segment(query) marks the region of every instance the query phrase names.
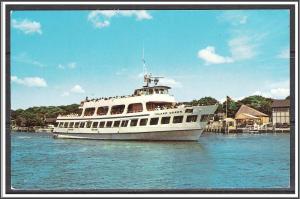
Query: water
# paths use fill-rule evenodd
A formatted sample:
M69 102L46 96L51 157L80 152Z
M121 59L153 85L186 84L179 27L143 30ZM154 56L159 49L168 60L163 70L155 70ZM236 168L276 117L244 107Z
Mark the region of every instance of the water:
M290 176L290 139L289 134L247 134L233 135L211 134L201 136L199 142L145 142L123 141L107 141L52 139L51 134L43 133L38 134L30 133L12 133L11 167L12 171L11 178L13 188L18 189L112 189L173 189L206 188L289 188Z

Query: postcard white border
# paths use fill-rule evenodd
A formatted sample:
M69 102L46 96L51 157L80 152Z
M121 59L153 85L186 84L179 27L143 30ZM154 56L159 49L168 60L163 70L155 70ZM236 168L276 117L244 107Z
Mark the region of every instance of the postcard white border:
M1 196L10 198L11 197L33 198L48 197L70 197L74 198L81 197L123 197L127 198L144 197L192 197L203 197L207 198L218 197L228 197L232 198L251 197L281 198L284 197L298 197L298 140L299 142L298 134L299 130L298 121L298 68L299 64L298 59L298 40L299 35L298 30L298 2L250 2L245 1L241 2L184 2L132 2L128 1L116 2L67 2L60 1L52 2L33 2L27 1L21 2L3 1L1 4L1 43L2 43L1 47L2 51L1 56L1 96L1 114L2 118L1 123L1 172L2 176L1 181ZM6 61L5 58L6 51L5 47L6 43L5 38L5 26L6 16L5 9L7 5L19 5L17 4L26 5L83 5L87 4L100 5L209 5L281 5L295 5L295 80L295 151L295 194L6 194L6 175L5 171L6 159L6 148L5 144L6 136L5 134L6 130L6 95L5 91L6 87L5 77L6 73L5 65Z

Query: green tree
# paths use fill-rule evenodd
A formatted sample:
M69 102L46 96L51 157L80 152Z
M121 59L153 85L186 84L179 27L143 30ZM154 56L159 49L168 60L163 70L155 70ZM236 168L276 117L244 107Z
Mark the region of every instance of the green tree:
M244 104L253 108L257 110L270 116L271 116L272 112L272 104L273 100L271 98L267 98L259 95L255 95L244 98L239 102L243 104Z

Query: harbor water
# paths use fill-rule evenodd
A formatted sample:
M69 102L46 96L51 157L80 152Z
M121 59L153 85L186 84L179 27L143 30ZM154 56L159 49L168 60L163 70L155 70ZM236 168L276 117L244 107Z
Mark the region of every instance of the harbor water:
M121 141L80 140L62 139L53 139L49 133L30 133L12 132L11 137L11 184L14 189L34 190L39 189L45 190L72 189L186 189L227 188L289 188L290 184L290 135L286 133L240 134L225 135L221 134L203 134L197 142L155 142Z

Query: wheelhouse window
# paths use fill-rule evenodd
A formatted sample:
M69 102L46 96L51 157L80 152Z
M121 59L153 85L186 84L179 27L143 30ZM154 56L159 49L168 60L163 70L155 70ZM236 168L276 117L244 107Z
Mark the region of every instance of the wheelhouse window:
M121 123L121 127L127 127L129 121L127 120L123 120Z
M67 122L64 123L64 128L67 128L69 123Z
M208 115L204 114L206 115L201 115L200 121L203 122L207 122L214 116L210 115Z
M138 120L139 119L132 119L130 123L130 126L137 126Z
M80 122L80 128L84 128L85 124L85 122Z
M84 112L84 116L92 116L94 113L95 112L95 108L86 108Z
M157 125L158 123L159 118L151 118L150 123L150 125Z
M115 105L117 106L112 106L111 111L111 113L112 115L117 114L122 114L124 110L125 106L126 105Z
M146 126L147 124L148 119L146 118L142 118L144 119L140 119L140 126Z
M92 128L93 126L93 128L97 128L98 126L98 122L93 122Z
M172 107L172 103L164 102L147 102L146 105L147 110L149 111L160 110L167 109Z
M174 116L173 121L173 123L182 123L183 119L183 116Z
M119 127L120 123L120 121L114 121L113 127Z
M108 112L109 107L108 106L104 106L102 107L98 107L97 111L97 115L106 115Z
M162 117L161 122L161 124L169 124L170 122L170 117Z
M100 128L104 128L105 124L105 122L103 121L101 122L100 122L99 126Z
M187 109L186 108L185 113L192 113L193 111L193 109Z
M73 128L74 124L74 122L70 122L69 124L69 128Z
M106 124L106 128L111 128L112 126L112 121L107 121Z
M93 122L90 121L86 122L86 128L90 128L92 123Z
M197 115L188 115L186 119L186 122L196 122L197 120Z
M75 122L74 128L78 128L79 126L79 122Z
M142 112L143 110L143 108L142 103L136 103L132 104L129 104L127 113L131 113Z
M59 125L59 127L63 127L64 123L65 122L60 122Z
M56 121L54 126L57 127L58 127L59 123L57 122Z

